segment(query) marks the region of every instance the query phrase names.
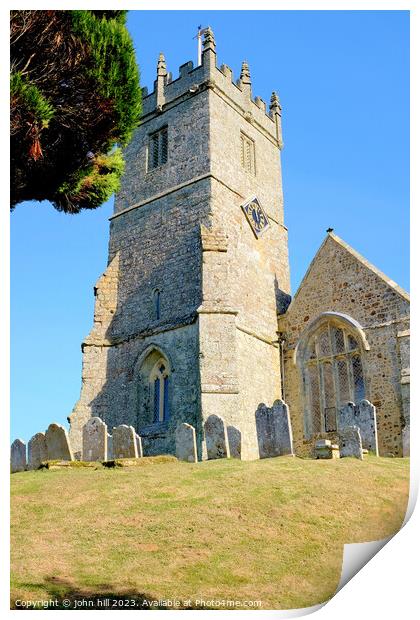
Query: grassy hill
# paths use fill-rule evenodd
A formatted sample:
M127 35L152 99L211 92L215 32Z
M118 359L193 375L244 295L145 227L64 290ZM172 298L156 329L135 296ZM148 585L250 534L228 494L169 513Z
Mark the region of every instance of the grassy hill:
M369 456L362 462L352 459L317 461L285 457L249 462L222 460L193 464L161 459L143 459L143 466L107 469L101 467L35 471L13 474L11 478L12 509L11 520L12 606L16 599L37 600L57 597L71 600L89 596L95 606L97 597L111 597L128 596L138 608L148 608L162 599L177 600L182 607L230 607L226 600L239 601L243 608L284 609L314 605L332 596L338 584L341 571L343 544L380 539L398 531L405 514L409 484L409 459L388 459ZM251 605L245 601L261 601L261 606Z

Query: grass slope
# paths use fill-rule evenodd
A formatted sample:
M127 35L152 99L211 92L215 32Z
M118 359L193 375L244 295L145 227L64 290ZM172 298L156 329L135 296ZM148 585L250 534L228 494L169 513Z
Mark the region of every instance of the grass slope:
M208 607L210 600L260 601L263 609L283 609L309 606L324 601L333 595L340 577L344 543L370 541L386 537L399 529L405 514L409 485L409 459L388 459L369 456L362 462L350 458L331 461L302 460L285 457L249 462L222 460L192 464L162 461L151 467L45 470L13 474L11 483L12 503L11 525L12 573L12 606L16 599L45 599L56 596L72 599L84 596L130 596L147 605L160 599L191 600L190 606Z

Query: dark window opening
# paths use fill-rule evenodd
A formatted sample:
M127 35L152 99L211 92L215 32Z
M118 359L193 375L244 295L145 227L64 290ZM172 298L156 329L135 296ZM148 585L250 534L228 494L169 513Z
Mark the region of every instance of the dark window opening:
M167 163L168 153L168 127L164 127L149 136L149 157L148 168L153 169L161 166Z

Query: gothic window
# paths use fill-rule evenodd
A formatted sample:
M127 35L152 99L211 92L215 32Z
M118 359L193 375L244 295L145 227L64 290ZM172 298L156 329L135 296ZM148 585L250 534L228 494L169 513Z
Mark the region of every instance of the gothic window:
M250 174L254 175L256 174L255 155L255 144L253 140L241 132L241 163L243 168Z
M150 170L166 164L168 157L168 127L166 126L149 135L148 158L148 169Z
M346 327L341 326L334 321L323 324L313 333L306 344L303 355L303 374L306 408L310 415L312 434L337 430L337 412L342 405L350 401L357 403L365 397L365 386L360 348L357 340L349 332Z
M159 423L167 421L169 418L169 373L167 363L163 358L160 358L153 368L150 377L150 390L153 397L153 423Z

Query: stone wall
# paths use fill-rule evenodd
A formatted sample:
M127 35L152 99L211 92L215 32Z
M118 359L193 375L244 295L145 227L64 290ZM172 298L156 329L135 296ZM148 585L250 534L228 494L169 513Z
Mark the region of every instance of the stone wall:
M142 335L115 346L86 348L104 352L104 358L106 378L103 384L96 382L95 374L83 384L81 401L89 393L94 395L92 399L82 405L80 400L71 417L70 437L76 451L81 440L81 429L86 420L82 412L87 411L87 419L91 416L98 416L111 428L123 423L134 427L143 438L143 447L145 456L167 452L174 453L175 447L174 431L178 422L186 422L198 428L200 416L198 370L197 322L146 336ZM171 414L169 423L153 427L141 415L144 410L140 406L143 388L148 391L148 384L141 383L141 370L142 362L155 351L164 354L169 360L171 372L170 379L171 384L169 407Z
M408 328L397 333L398 345L401 373L400 379L401 385L402 410L403 424L403 456L410 456L410 331Z

